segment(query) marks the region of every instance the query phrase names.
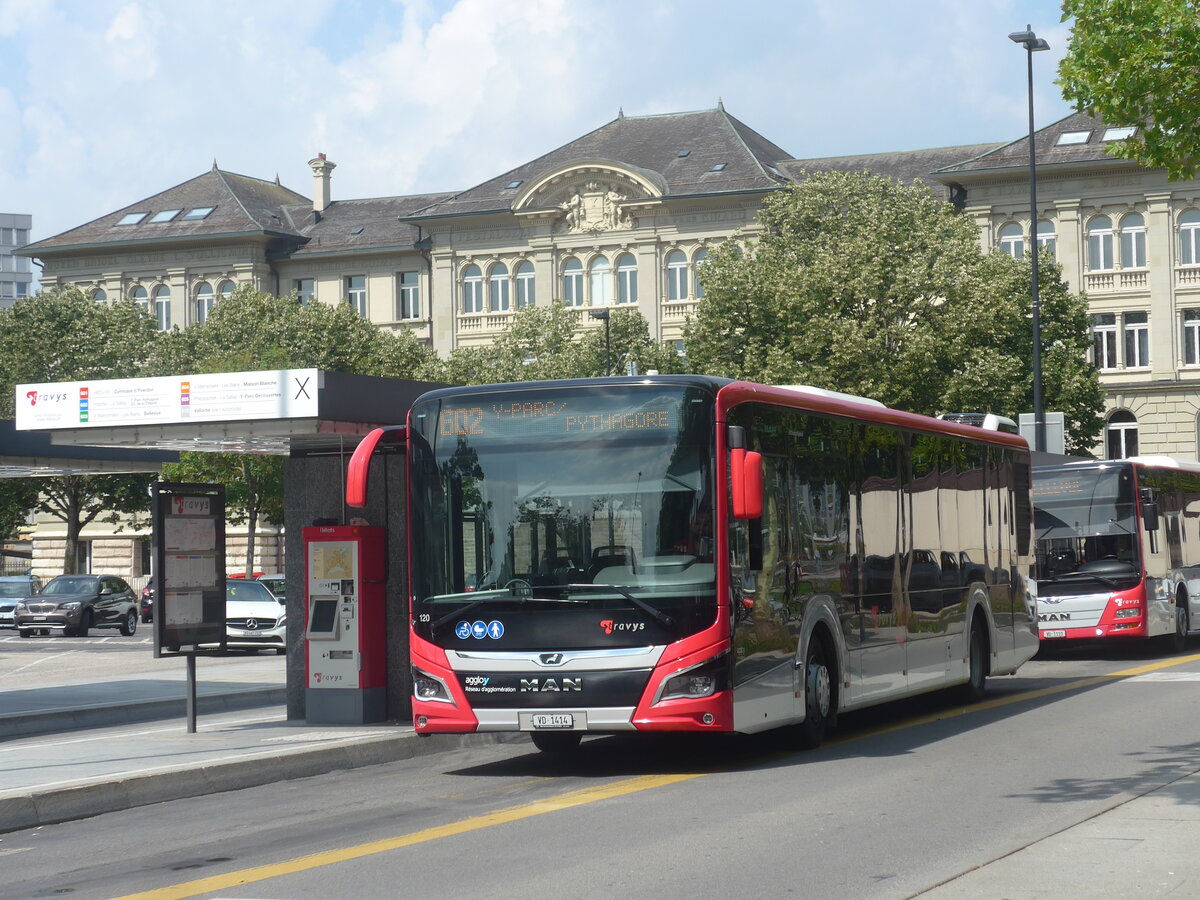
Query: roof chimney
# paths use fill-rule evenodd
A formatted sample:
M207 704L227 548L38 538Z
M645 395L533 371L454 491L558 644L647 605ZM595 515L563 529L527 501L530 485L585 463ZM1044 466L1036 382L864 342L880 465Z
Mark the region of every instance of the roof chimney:
M315 212L320 213L330 204L330 179L332 171L337 165L327 160L325 153L318 153L317 157L308 162L314 174L314 190L313 207Z

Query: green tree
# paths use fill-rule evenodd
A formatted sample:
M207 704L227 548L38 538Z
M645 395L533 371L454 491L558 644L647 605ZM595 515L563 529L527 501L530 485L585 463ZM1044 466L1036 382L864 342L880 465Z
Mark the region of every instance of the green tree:
M694 370L776 384L799 383L871 397L893 407L929 415L947 411L985 410L1010 415L1032 408L1032 343L1028 320L1031 263L980 250L976 226L922 186L907 186L870 174L821 173L768 199L761 216L765 234L743 244L730 242L711 252L705 267L705 297L687 333L688 358ZM1068 292L1058 266L1046 256L1039 280L1042 304L1044 406L1067 414L1070 450L1088 451L1099 429L1102 400L1095 368L1085 359L1089 341L1085 298Z
M1068 52L1059 65L1059 83L1067 100L1112 126L1139 126L1132 138L1108 144L1110 152L1150 167L1166 169L1171 179L1192 178L1200 166L1200 118L1197 114L1197 99L1200 95L1200 7L1195 0L1063 0L1063 21L1074 20Z
M666 373L680 371L681 361L673 349L656 343L650 336L647 321L634 309L610 308L609 330L607 347L603 322L576 340L576 327L581 315L587 315L588 310L569 308L556 299L549 306L531 306L517 311L501 334L487 347L462 347L452 351L441 373L442 380L456 384L481 384L603 376L607 359L611 359L613 374L624 374L628 363L633 362L640 372L655 370Z
M28 513L36 507L38 500L38 488L34 479L0 478L0 541L12 540L18 537L19 530L26 520Z
M0 311L0 418L13 418L16 384L131 377L141 374L156 339L155 324L146 311L127 299L99 305L74 288L52 288ZM106 521L120 527L129 515L135 517L148 511L147 476L137 475L51 477L39 480L37 510L65 522L67 538L62 567L69 572L73 568L80 531L94 520Z
M151 364L159 374L207 373L305 368L422 380L434 378L440 369L436 354L405 328L397 333L379 329L346 304L302 304L295 295L278 298L244 284L215 306L205 322L163 336ZM277 524L283 519L283 461L281 457L240 453L218 454L182 453L179 465L164 467L164 477L173 480L225 484L227 515L231 524L247 524L247 578L254 574L257 530L261 518Z

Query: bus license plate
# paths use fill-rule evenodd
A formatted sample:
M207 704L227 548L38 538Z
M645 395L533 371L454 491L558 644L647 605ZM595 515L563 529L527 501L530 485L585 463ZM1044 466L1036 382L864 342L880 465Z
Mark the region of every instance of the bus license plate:
M572 729L574 726L574 716L571 714L536 714L532 716L532 724L535 729Z
M1065 630L1046 630L1041 632L1041 636L1044 638L1065 638L1066 634Z

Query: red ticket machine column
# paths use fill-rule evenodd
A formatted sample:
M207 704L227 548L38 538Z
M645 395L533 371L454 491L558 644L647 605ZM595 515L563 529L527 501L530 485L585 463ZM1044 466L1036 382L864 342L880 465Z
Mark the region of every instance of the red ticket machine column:
M305 554L306 646L306 721L311 724L361 724L386 720L386 637L385 614L386 544L384 528L352 525L348 526L316 526L303 528Z

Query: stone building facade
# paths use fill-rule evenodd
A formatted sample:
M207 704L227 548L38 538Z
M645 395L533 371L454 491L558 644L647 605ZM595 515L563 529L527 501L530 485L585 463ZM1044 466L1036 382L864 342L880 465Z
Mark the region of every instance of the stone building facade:
M124 295L144 304L164 330L203 321L219 298L244 282L274 294L298 293L306 302L349 303L381 329L408 328L440 353L493 340L522 306L560 300L576 312L580 333L603 324L586 313L595 307L630 306L642 312L656 340L681 345L684 325L703 296L701 268L709 249L735 235L754 236L763 198L817 170L869 171L906 181L922 180L976 221L983 246L1022 256L1035 238L1030 226L1027 137L1011 142L819 159L797 159L719 107L707 111L618 118L561 147L462 192L333 200L334 162L319 154L311 160L312 200L279 184L213 168L195 178L22 250L43 265L42 285L74 284L100 301ZM1093 322L1096 360L1107 396L1106 433L1097 436L1097 455L1167 454L1196 458L1200 427L1200 183L1180 182L1109 155L1106 147L1128 134L1078 114L1046 127L1035 135L1039 204L1036 241L1051 246L1072 289L1087 291Z

